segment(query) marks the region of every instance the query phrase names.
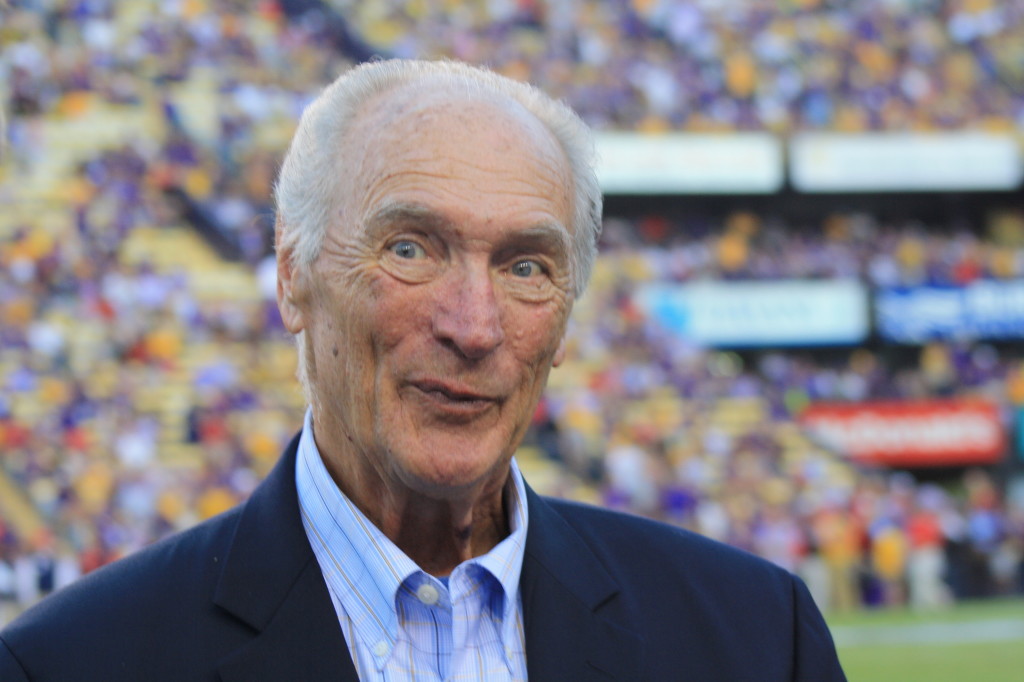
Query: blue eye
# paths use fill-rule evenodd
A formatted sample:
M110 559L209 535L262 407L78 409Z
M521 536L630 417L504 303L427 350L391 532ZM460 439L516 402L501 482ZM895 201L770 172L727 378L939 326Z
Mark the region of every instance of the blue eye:
M397 242L390 247L391 252L400 258L405 259L414 259L423 257L427 254L421 245L409 240L402 240Z
M531 260L522 260L516 262L511 269L512 274L517 277L526 278L536 275L544 271L541 265L535 261Z

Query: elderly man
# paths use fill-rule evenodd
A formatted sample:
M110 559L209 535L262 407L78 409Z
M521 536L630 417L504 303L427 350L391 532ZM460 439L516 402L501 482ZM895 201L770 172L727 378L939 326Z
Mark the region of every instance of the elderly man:
M268 478L242 507L103 569L47 600L2 633L0 676L4 680L310 679L377 680L843 680L827 628L802 584L783 570L741 552L651 521L539 497L527 487L513 460L551 368L562 362L567 318L593 263L601 206L586 128L571 111L527 86L462 64L394 61L361 65L328 87L302 118L278 182L278 300L284 324L298 338L300 375L309 403L305 425Z

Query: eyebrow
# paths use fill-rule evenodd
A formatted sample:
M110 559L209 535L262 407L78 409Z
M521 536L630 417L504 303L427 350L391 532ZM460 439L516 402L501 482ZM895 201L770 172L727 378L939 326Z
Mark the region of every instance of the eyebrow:
M514 233L506 238L500 250L513 250L517 248L536 249L567 258L571 252L572 244L567 230L558 222L544 222Z
M450 221L440 214L421 204L401 202L403 203L388 203L376 210L365 222L364 229L366 234L372 237L398 223L410 224L427 228L437 228L441 229L450 227Z

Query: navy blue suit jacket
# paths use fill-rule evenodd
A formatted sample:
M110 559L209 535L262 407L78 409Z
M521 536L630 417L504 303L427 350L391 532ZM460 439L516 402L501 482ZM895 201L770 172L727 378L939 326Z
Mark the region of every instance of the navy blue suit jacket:
M246 504L97 571L41 602L0 633L0 681L57 680L348 680L357 679L327 588L301 524L294 478L296 440ZM528 491L529 529L521 581L528 672L531 680L831 681L844 679L828 629L803 584L788 573L763 560L685 531L639 518L539 496Z

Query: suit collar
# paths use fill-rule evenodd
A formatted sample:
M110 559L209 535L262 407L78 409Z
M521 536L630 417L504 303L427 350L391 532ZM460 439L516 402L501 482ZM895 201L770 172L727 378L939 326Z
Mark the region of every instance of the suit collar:
M256 633L255 637L222 661L220 671L223 680L338 679L356 681L357 677L329 593L302 527L295 484L296 436L278 463L245 505L214 594L214 603L251 627Z
M641 669L642 643L638 636L616 621L622 613L618 586L589 546L558 512L529 488L527 492L530 520L521 586L529 679L605 679L636 680Z

